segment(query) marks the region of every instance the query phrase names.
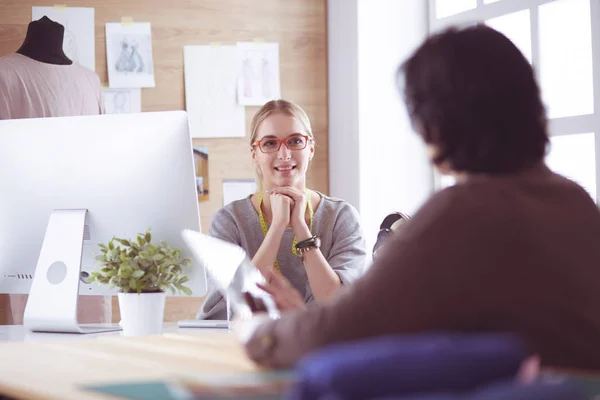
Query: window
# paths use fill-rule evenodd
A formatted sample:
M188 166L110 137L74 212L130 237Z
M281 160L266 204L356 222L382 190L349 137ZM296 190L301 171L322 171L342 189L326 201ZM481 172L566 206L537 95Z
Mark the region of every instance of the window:
M485 21L486 24L507 36L521 51L531 63L532 59L530 17L530 10L524 10L494 18Z
M450 16L472 9L476 8L477 4L477 0L437 0L435 9L436 11L436 18L444 18Z
M447 175L441 175L440 178L440 186L442 189L448 187L453 186L456 182L455 178L453 176Z
M551 138L551 149L546 158L546 162L549 168L558 173L576 182L586 189L592 198L597 199L596 178L596 166L595 133L584 133L571 135L555 136Z
M560 0L539 6L539 44L540 60L539 64L540 78L540 84L545 102L548 109L548 117L557 118L578 115L590 114L594 112L593 76L592 71L592 52L590 6L589 0Z
M430 15L430 31L435 32L450 26L461 26L483 22L506 35L523 53L535 68L549 120L549 132L552 146L545 161L551 169L579 183L598 201L597 189L600 177L596 172L600 170L595 136L594 132L600 124L600 116L595 107L596 98L600 95L594 85L594 73L600 70L600 26L600 20L590 17L599 13L600 7L594 0L481 0L475 1L459 0L430 0L430 5L437 12ZM454 184L453 180L436 175L435 179L438 189Z

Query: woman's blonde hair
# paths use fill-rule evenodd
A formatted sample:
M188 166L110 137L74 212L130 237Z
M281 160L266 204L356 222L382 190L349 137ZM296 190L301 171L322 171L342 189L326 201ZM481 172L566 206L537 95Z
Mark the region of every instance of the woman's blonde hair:
M308 116L302 108L295 104L286 100L281 99L277 100L272 100L264 104L257 112L252 119L251 125L250 146L255 142L260 124L271 115L279 113L285 114L296 118L303 126L308 136L314 141L313 135L309 118Z
M253 117L251 124L250 137L250 147L257 141L258 129L262 122L271 115L279 113L291 116L297 119L302 125L306 133L314 143L314 138L309 118L305 111L301 107L296 104L286 100L280 99L276 100L272 100L264 104L256 113ZM258 167L256 169L257 183L259 190L262 189L262 176Z

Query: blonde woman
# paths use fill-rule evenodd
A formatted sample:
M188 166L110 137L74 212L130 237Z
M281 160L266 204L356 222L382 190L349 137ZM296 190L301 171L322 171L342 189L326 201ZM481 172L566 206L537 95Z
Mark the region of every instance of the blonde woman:
M268 282L262 289L271 294L281 311L300 308L313 302L322 302L337 293L340 288L362 275L366 253L366 249L359 222L357 210L345 201L329 197L306 187L306 172L315 153L315 142L308 116L299 106L284 100L273 100L261 107L252 120L251 129L250 152L256 169L259 191L247 198L233 202L218 211L213 218L209 234L238 245L245 249L252 261ZM198 313L198 319L226 319L226 307L222 296L215 291L211 291Z

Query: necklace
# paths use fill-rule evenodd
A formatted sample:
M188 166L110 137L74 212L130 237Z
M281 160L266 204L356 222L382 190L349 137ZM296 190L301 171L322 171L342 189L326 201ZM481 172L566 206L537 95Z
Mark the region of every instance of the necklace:
M264 196L264 191L260 191L258 195L258 202L259 218L262 231L264 236L266 236L268 231L268 226L264 217L262 210L262 204ZM307 202L307 206L309 213L309 229L312 234L313 220L313 216L314 214L311 201L309 189L305 189L306 193ZM294 236L292 247L292 253L297 256L300 256L296 248L297 238ZM274 267L276 271L280 272L280 267L276 258L275 260Z

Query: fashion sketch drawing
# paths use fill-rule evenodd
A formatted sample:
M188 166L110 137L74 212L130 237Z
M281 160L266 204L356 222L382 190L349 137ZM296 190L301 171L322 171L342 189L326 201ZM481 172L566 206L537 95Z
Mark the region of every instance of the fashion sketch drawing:
M236 46L238 53L238 70L239 77L237 86L238 98L239 105L261 105L272 99L279 98L281 94L279 72L279 54L278 43L254 43L238 42Z
M152 42L151 27L150 23L142 22L133 24L115 23L106 23L106 33L107 61L109 84L110 88L135 88L154 87L155 85L152 49Z
M75 33L71 30L69 26L68 20L64 26L65 28L63 40L63 50L66 56L71 60L75 62L79 63L79 57L78 53L77 42Z
M144 71L144 61L139 51L139 44L132 39L125 36L120 42L121 51L115 66L115 70L121 72L140 73Z
M130 112L130 93L126 91L115 91L111 92L105 93L105 114L111 114L126 113Z

